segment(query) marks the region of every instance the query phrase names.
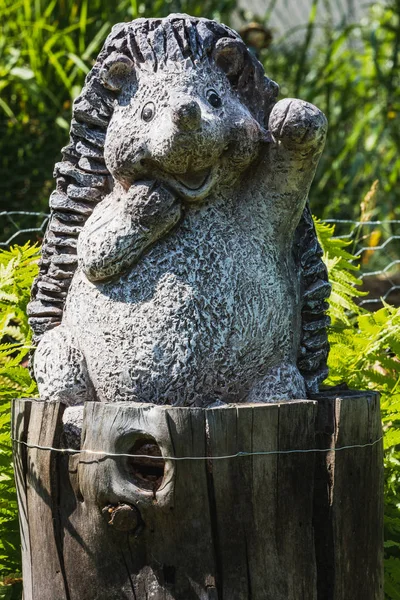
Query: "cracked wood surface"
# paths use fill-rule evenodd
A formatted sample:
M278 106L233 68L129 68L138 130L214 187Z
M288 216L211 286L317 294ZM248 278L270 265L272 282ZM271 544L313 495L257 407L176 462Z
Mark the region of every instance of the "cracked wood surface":
M15 468L20 507L24 573L24 600L349 600L382 600L382 445L337 452L246 456L231 459L174 461L157 456L216 456L259 451L319 448L369 443L380 437L379 399L372 393L345 392L340 399L322 394L318 399L276 404L239 405L214 408L182 408L129 403L86 403L80 448L107 452L156 455L156 460L83 454L71 456L15 445ZM62 404L16 399L13 410L13 437L35 444L62 447Z

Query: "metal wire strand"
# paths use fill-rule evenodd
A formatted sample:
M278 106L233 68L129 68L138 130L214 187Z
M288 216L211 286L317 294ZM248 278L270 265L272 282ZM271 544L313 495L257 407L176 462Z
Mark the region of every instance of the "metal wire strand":
M36 449L46 451L57 452L63 454L87 454L109 458L118 458L120 457L152 459L159 461L161 459L173 461L215 460L232 459L241 457L298 454L303 454L317 452L336 452L351 449L357 449L375 446L383 440L383 435L376 440L370 443L341 446L342 447L324 448L295 449L287 450L255 451L251 452L244 451L240 451L234 454L217 456L186 456L182 457L170 456L160 456L144 455L121 453L113 453L88 449L78 450L70 448L65 449L48 446L43 446L32 444L12 438L12 442L21 445L23 445L30 449Z

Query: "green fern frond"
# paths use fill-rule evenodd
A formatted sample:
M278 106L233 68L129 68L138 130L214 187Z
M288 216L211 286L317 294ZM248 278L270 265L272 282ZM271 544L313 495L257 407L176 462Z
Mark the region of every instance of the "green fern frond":
M383 422L387 422L395 420L400 418L400 393L393 393L382 398L381 403L381 408L384 413Z
M349 271L358 270L358 267L354 263L355 256L344 249L349 246L352 242L334 236L335 230L335 225L327 224L315 217L313 217L317 232L318 238L326 256L330 258L334 257L340 259L342 265Z
M26 359L31 346L30 340L31 336L26 314L26 306L29 300L32 282L38 271L38 247L27 245L20 247L16 246L7 251L0 251L0 569L2 576L21 572L19 532L17 513L16 491L14 485L12 463L12 453L10 441L10 426L11 400L16 397L32 396L36 394L36 385L32 380L27 369L22 364Z
M351 326L352 319L356 315L363 314L365 311L356 304L355 299L367 294L358 288L363 282L355 275L360 270L357 264L357 258L351 254L345 249L351 242L345 241L339 238L334 237L334 225L329 225L315 218L314 219L317 235L323 251L323 259L327 267L329 279L332 285L332 290L329 302L330 304L329 312L333 325L337 322L342 323L346 326Z

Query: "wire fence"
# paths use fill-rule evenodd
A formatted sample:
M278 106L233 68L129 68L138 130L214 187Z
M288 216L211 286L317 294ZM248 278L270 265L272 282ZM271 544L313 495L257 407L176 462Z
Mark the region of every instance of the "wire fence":
M382 306L382 300L395 306L400 306L400 220L363 221L326 219L325 223L335 224L335 236L349 241L348 251L358 256L360 271L359 275L363 282L363 288L369 295L361 299L359 304L370 310L376 310Z
M246 451L240 451L233 454L226 455L206 456L185 456L159 455L123 453L114 453L98 450L93 450L84 448L80 450L71 448L58 448L51 446L43 446L35 444L31 444L19 439L11 438L12 442L17 445L22 445L30 449L36 449L49 452L54 452L62 454L100 456L104 458L132 458L133 455L135 459L153 460L156 462L161 460L180 461L215 461L220 460L235 459L243 457L264 456L270 456L296 454L321 453L329 453L352 449L363 449L368 447L372 447L383 441L384 437L383 435L373 441L362 444L354 444L334 447L278 450Z
M349 241L348 251L359 257L360 277L363 282L363 288L370 293L360 300L360 304L370 310L376 310L382 306L382 300L395 306L400 306L400 220L366 221L327 219L326 223L335 225L335 236ZM0 212L0 248L6 249L15 244L22 244L28 241L41 243L48 222L49 214L42 212L14 211Z
M27 242L27 241L41 243L46 229L49 218L49 214L42 212L16 211L4 211L0 213L0 248L7 249L12 245L17 244L21 245Z

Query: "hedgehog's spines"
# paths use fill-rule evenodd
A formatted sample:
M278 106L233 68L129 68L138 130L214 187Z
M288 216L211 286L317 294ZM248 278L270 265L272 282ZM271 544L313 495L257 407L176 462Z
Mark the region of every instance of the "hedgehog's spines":
M301 273L302 283L302 338L300 342L298 361L298 367L305 381L308 394L316 394L320 383L326 378L328 373L326 363L329 350L327 327L330 321L326 315L327 305L331 287L328 281L327 269L322 260L322 250L318 240L308 202L296 231L294 247L295 258Z

